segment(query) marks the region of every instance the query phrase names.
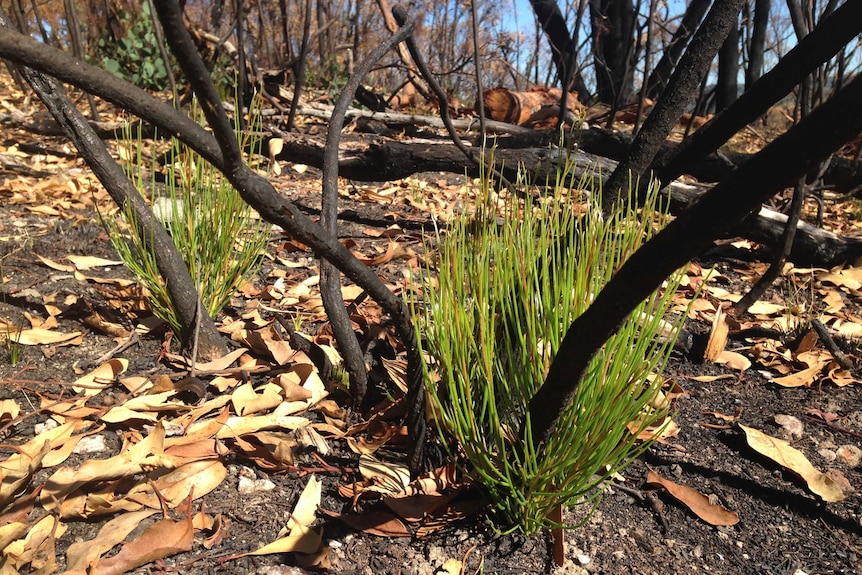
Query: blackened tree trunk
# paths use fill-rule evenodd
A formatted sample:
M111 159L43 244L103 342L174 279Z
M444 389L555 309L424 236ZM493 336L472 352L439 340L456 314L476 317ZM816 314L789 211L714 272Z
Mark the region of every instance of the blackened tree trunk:
M572 64L575 60L574 55L577 48L561 11L556 0L529 0L539 24L546 35L551 46L552 58L557 72L557 76L562 88L568 87L568 91L573 90L577 92L580 100L585 103L589 100L589 92L582 77Z
M862 131L862 114L847 114L847 110L854 108L862 96L862 77L857 77L793 129L770 144L668 225L628 259L596 297L591 306L572 323L560 345L543 384L530 400L528 417L522 421L521 436L526 442L528 432L536 449L541 449L549 440L559 417L572 400L592 357L640 301L660 286L666 277L710 245L712 241L728 231L774 193L788 186Z
M604 213L610 213L624 195L621 190L628 187L629 182L644 176L672 129L685 109L694 102L698 85L707 72L712 61L731 28L737 26L738 15L744 0L725 0L714 4L696 33L673 74L666 90L664 91L633 142L627 157L619 163L606 184L602 200Z
M718 72L715 103L717 112L725 109L737 99L738 93L739 51L739 30L738 25L733 25L718 54Z
M666 86L675 67L687 45L689 40L696 30L711 4L711 0L692 0L685 13L679 26L673 34L669 47L665 51L649 77L647 84L647 97L656 99Z
M591 0L590 7L597 94L598 100L616 106L630 102L633 96L634 60L634 25L636 16L632 0Z
M763 68L767 26L771 7L771 0L755 0L753 22L749 50L749 59L748 66L745 72L745 87L746 91L751 87L756 80L760 78Z
M657 177L666 184L685 172L687 168L717 149L742 128L757 118L804 80L807 75L836 54L862 32L862 2L846 2L821 21L811 34L807 35L749 90L728 109L717 116L688 138L672 152L657 160L652 167Z
M289 29L288 14L286 0L279 0L279 8L282 39L282 53L280 56L283 58L281 66L285 62L291 62L293 58L293 54Z

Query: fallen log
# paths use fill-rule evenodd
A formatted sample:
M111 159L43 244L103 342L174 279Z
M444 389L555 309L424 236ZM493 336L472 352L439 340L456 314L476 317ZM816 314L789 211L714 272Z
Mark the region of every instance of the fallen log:
M447 172L479 177L479 168L466 161L463 154L446 140L414 140L403 142L382 138L346 140L339 153L339 175L349 179L380 182L399 179L423 172ZM844 237L800 221L790 259L799 266L831 267L844 262L851 262L862 256L862 240ZM558 167L566 158L566 149L533 148L499 148L494 152L495 161L505 176L515 182L519 166L524 166L535 184L554 178ZM744 221L733 233L765 245L775 245L780 237L786 222L786 216L764 207L757 215ZM287 162L302 163L318 167L322 165L323 141L280 133L285 145L276 159ZM616 161L580 150L573 150L573 169L576 177L607 178L616 166ZM679 213L693 203L711 187L706 184L690 184L675 181L663 191L670 196L672 213Z

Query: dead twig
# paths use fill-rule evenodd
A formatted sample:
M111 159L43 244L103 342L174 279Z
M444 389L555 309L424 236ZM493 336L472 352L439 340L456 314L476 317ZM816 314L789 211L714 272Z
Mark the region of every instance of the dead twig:
M849 358L840 350L832 337L829 333L827 329L821 321L817 319L812 319L811 324L821 341L827 348L835 359L844 370L852 370L853 364Z

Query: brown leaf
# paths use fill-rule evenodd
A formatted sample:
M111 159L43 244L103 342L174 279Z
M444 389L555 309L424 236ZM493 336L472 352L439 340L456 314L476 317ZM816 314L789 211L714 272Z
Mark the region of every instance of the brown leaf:
M148 527L139 537L124 545L118 554L105 560L99 561L97 571L99 575L120 575L151 562L160 559L191 549L194 531L190 514L188 517L180 521L164 519Z
M756 429L740 425L745 434L748 443L754 450L801 477L811 491L827 502L836 502L845 499L845 494L832 478L816 469L809 461L802 452L791 446L787 441L770 436Z
M665 489L668 493L687 507L701 519L712 525L721 526L729 526L737 524L739 519L736 513L728 510L722 506L712 504L706 496L691 487L680 485L662 477L650 469L646 479L647 483L659 485Z
M715 313L709 338L704 355L704 361L714 362L725 349L729 328L726 321L724 312L720 307Z
M93 539L82 541L78 541L69 546L66 555L66 565L68 571L85 570L96 562L103 553L107 552L120 542L139 525L141 521L154 514L156 510L143 510L135 512L124 513L104 524L100 529L97 536Z
M375 511L358 514L340 514L322 509L320 510L326 514L338 519L355 530L384 537L411 537L412 534L405 524L391 513Z

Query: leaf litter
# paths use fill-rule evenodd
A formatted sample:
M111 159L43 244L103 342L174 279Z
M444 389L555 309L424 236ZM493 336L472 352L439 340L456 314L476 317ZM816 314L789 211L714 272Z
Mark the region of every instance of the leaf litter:
M481 500L469 494L470 482L448 464L412 482L386 448L405 444L404 428L388 413L398 411L403 358L381 358L393 395L365 421L351 426L308 357L292 349L264 313L293 312L306 324L324 320L315 265L306 247L284 237L272 258L277 264L261 287L245 286L234 304L239 313L223 318L219 328L241 347L222 360L195 367L209 380L202 386L161 374L162 379L129 371L129 359L109 358L67 386L74 395L40 395L37 406L4 398L0 404L0 425L6 430L38 411L51 417L29 439L4 452L0 467L0 544L3 567L11 573L29 570L79 572L122 573L191 548L195 540L214 550L230 531L230 518L206 513L206 499L228 476L225 457L234 455L268 473L297 472L296 455L302 443L322 455L335 440L357 455L354 473L320 460L321 473L341 475L338 492L356 506L341 513L321 505L321 483L306 464L305 485L278 537L260 546L232 556L292 552L303 567L327 568L332 555L314 518L330 515L359 531L386 537L425 537L477 511ZM757 266L737 266L718 275L692 263L688 286L677 295L682 310L701 284L706 289L691 309L691 321L714 326L705 362L721 364L722 373L691 376L692 382L733 385L756 372L791 390L831 382L839 386L856 386L856 375L839 368L829 352L815 341L735 336L758 326L790 334L804 330L806 317L815 313L834 333L850 339L862 336L858 299L862 290L860 267L850 265L830 270L785 268L782 278L794 291L770 301L758 301L743 318L726 318L722 311L741 294L728 277L754 277L763 271ZM80 223L94 207L113 209L108 198L78 161L58 156L42 158L36 167L56 173L42 178L19 176L5 181L4 198L24 222L30 213ZM355 201L386 206L387 212L406 222L433 214L445 222L463 208L464 185L410 178L394 185L354 187ZM131 281L106 272L118 263L107 254L57 254L39 257L46 273L62 273L79 283L103 290L115 314L140 327L145 311ZM46 313L29 315L27 325L0 317L0 337L43 350L46 358L59 345L82 346L90 336L81 330L61 331L57 317L79 304L75 295L34 292L27 296ZM388 266L393 289L410 288L399 271L418 265L418 237L393 224L382 231L368 228L345 242L368 266ZM753 448L800 478L811 492L828 502L847 496L831 475L820 471L785 441L739 424ZM659 484L680 503L711 525L733 525L741 517L696 491L652 473L646 482ZM108 457L81 462L80 447L89 438L104 435L108 426L121 432L121 446ZM396 349L378 308L366 302L354 317L361 329ZM107 519L94 537L65 547L65 559L56 557L56 550L74 521ZM669 453L684 453L686 429L673 420L655 431ZM3 235L4 242L50 233L28 224L27 232ZM683 377L667 384L680 392L671 401L686 401ZM337 359L322 328L314 337ZM348 303L362 297L353 285L343 289ZM188 368L184 359L164 353L181 370ZM731 425L747 418L740 412L725 417ZM404 218L402 204L410 206L412 216ZM179 397L190 390L195 400L190 402ZM7 148L6 155L28 156Z

